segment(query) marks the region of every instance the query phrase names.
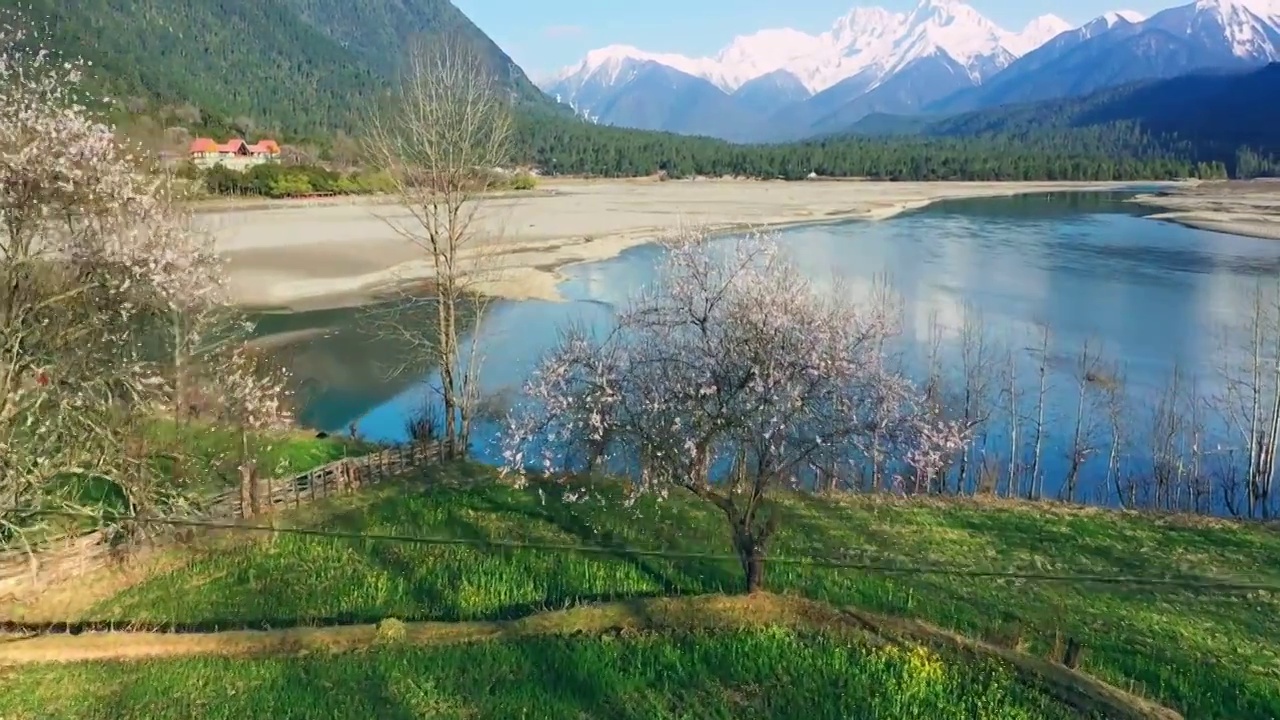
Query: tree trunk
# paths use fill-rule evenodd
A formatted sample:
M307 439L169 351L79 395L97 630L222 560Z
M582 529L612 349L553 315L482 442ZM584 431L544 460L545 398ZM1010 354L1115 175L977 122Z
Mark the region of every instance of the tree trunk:
M737 550L744 573L747 593L753 594L763 590L764 576L764 557L762 544L749 534L738 533Z
M1047 354L1049 343L1049 331L1046 325L1043 330L1040 352L1039 387L1037 406L1036 431L1034 443L1030 499L1040 499L1043 490L1042 483L1043 478L1041 464L1044 429L1044 418L1047 370Z

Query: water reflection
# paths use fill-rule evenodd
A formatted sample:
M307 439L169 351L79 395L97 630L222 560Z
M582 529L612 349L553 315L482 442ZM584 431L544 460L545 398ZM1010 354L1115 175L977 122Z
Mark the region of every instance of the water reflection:
M1201 231L1145 219L1119 194L1063 194L947 202L884 222L813 226L783 232L785 249L814 280L865 297L879 276L887 276L904 303L903 351L919 364L936 329L941 331L944 357L953 367L966 310L980 312L991 338L1016 352L1020 378L1034 378L1037 326L1052 328L1054 377L1050 401L1067 407L1074 385L1066 375L1080 346L1089 339L1121 367L1134 397L1153 397L1175 366L1210 387L1223 324L1251 314L1249 293L1260 279L1280 277L1280 244ZM362 433L375 438L402 438L405 416L430 395L421 378L387 379L371 369L371 359L396 350L352 327L351 315L335 314L272 320L282 329L325 324L327 335L295 345L292 351L320 392L304 410L304 419L326 430L341 430L356 420ZM489 390L517 388L566 323L575 321L597 326L608 323L610 307L653 278L657 249L641 246L608 261L570 268L562 290L569 302L497 303L481 330L486 357L481 383ZM1049 447L1061 463L1061 438L1050 438Z

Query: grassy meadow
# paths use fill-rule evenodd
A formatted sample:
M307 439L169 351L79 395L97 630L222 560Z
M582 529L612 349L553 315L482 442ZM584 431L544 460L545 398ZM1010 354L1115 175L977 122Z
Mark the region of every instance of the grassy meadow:
M150 422L137 443L145 453L161 481L174 484L184 497L198 500L226 490L239 482L240 434L233 429L201 422L177 423L167 419ZM289 477L346 457L363 455L374 450L367 444L340 437L317 438L311 431L281 431L252 434L248 450L261 475L268 477ZM26 541L38 544L48 539L58 539L70 533L85 532L101 526L102 518L129 512L128 501L122 489L113 483L97 477L71 476L65 480L66 506L78 508L79 515L53 516L42 527L25 535ZM5 528L0 530L0 537L5 536Z
M1036 656L1056 656L1068 637L1083 642L1082 671L1194 718L1275 718L1280 708L1280 597L1263 591L1224 591L1121 583L1051 582L822 567L780 560L816 556L891 566L941 566L961 570L1280 584L1280 534L1274 527L1017 503L794 495L780 500L784 519L771 549L765 584L772 593L928 622ZM891 646L762 624L726 632L646 632L614 638L592 634L505 638L451 647L398 647L357 654L235 661L212 658L157 660L136 664L98 663L11 671L0 717L104 717L241 717L252 707L273 717L365 717L382 699L405 712L377 717L519 717L518 708L532 708L528 717L1073 717L1009 667L903 644ZM213 629L407 621L503 621L592 603L737 592L742 582L737 563L713 558L667 559L628 552L639 547L718 555L730 553L727 525L710 508L678 497L623 507L616 485L593 485L588 499L566 503L561 485L537 484L518 491L496 483L484 467L455 466L432 470L428 476L294 512L284 522L339 531L444 538L599 546L595 553L324 538L281 533L191 550L191 558L67 619Z
M7 688L0 710L6 718L164 719L269 717L279 719L331 717L352 718L692 718L793 717L826 718L902 718L975 717L1041 720L1081 716L1017 676L1011 668L994 662L961 661L921 647L874 646L845 638L775 627L711 632L588 636L548 635L437 647L387 647L374 652L315 657L242 660L212 658L154 661L130 665L95 663L34 670L3 679Z

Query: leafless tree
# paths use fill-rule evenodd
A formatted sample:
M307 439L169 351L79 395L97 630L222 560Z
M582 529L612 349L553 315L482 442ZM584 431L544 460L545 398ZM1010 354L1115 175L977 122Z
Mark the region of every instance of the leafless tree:
M943 369L942 350L942 338L944 333L937 311L931 311L929 318L929 330L927 338L926 362L927 366L923 392L923 401L932 412L940 416L945 415L948 409L947 382ZM928 492L940 494L946 490L946 475L954 458L947 458L947 462L940 464L926 474L916 474L913 492L917 493Z
M1125 393L1125 381L1123 373L1118 365L1111 371L1111 381L1103 386L1104 402L1108 435L1108 458L1104 487L1114 489L1116 501L1125 507L1132 507L1133 499L1126 490L1122 470L1122 461L1129 439L1128 427L1130 422L1128 398Z
M1250 518L1268 514L1275 473L1275 460L1280 434L1280 293L1269 296L1260 283L1252 292L1252 311L1242 324L1226 327L1219 355L1218 371L1223 389L1221 395L1213 399L1213 406L1237 438L1247 459L1244 477L1244 514Z
M1148 457L1150 464L1150 472L1138 489L1138 501L1145 507L1163 510L1176 510L1176 492L1186 470L1186 461L1183 450L1188 421L1182 411L1187 381L1185 372L1180 365L1175 364L1170 374L1168 381L1157 397L1150 413L1148 435Z
M462 345L468 324L477 329L488 304L479 287L496 273L494 222L482 222L480 196L493 187L494 169L508 163L513 122L508 97L481 60L464 42L446 42L429 46L418 42L411 50L398 91L390 107L369 119L366 145L375 163L389 171L403 213L386 218L391 228L421 251L432 278L430 297L404 295L398 303L388 304L378 324L416 349L396 367L396 372L422 372L427 361L438 369L443 410L442 447L449 458L466 455L479 390L477 377L483 358L478 344L479 332L471 332L470 348ZM415 308L433 310L434 322L425 324Z
M1040 343L1037 349L1038 371L1038 387L1034 426L1034 436L1029 495L1033 500L1043 497L1043 477L1042 460L1046 426L1046 419L1045 415L1048 384L1050 341L1050 330L1047 324L1040 326Z
M202 113L198 108L189 103L186 103L174 108L174 116L180 121L189 126L200 123L202 119Z
M1005 493L1007 497L1021 497L1021 480L1024 469L1021 444L1022 418L1020 402L1022 397L1022 391L1018 383L1018 354L1011 347L1005 354L1005 369L1003 387L1001 395L1004 402L1008 436Z
M966 443L958 461L956 484L956 494L962 494L968 491L969 476L974 454L985 451L985 431L994 409L993 385L996 381L995 370L996 350L988 334L981 310L966 303L960 335L961 396L959 400L959 422L970 442ZM980 457L977 462L984 463Z
M1071 438L1066 457L1067 467L1061 494L1069 503L1078 500L1078 484L1081 471L1085 464L1098 450L1096 442L1097 414L1100 396L1113 381L1109 371L1104 365L1100 351L1087 339L1082 345L1073 367L1073 378L1076 384L1076 399L1073 417Z

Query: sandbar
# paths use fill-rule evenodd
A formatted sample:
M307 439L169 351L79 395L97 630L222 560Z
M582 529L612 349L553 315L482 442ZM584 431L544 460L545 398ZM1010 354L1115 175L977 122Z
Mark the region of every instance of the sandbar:
M1158 193L1139 195L1130 201L1162 211L1146 216L1150 219L1167 221L1198 229L1258 238L1280 240L1280 180L1249 180L1245 181L1214 181L1174 188Z
M1045 182L924 182L689 180L660 182L655 180L546 181L531 195L510 194L478 201L475 224L482 252L501 268L477 289L500 298L559 300L560 269L572 264L608 259L631 247L649 243L681 227L700 227L712 232L851 220L881 220L943 200L1052 192L1120 190L1133 185L1125 183ZM423 249L396 228L413 228L412 216L395 202L367 200L351 203L266 204L198 213L198 222L213 233L219 250L228 260L233 299L243 306L297 310L351 306L369 302L390 287L427 281L434 275Z

